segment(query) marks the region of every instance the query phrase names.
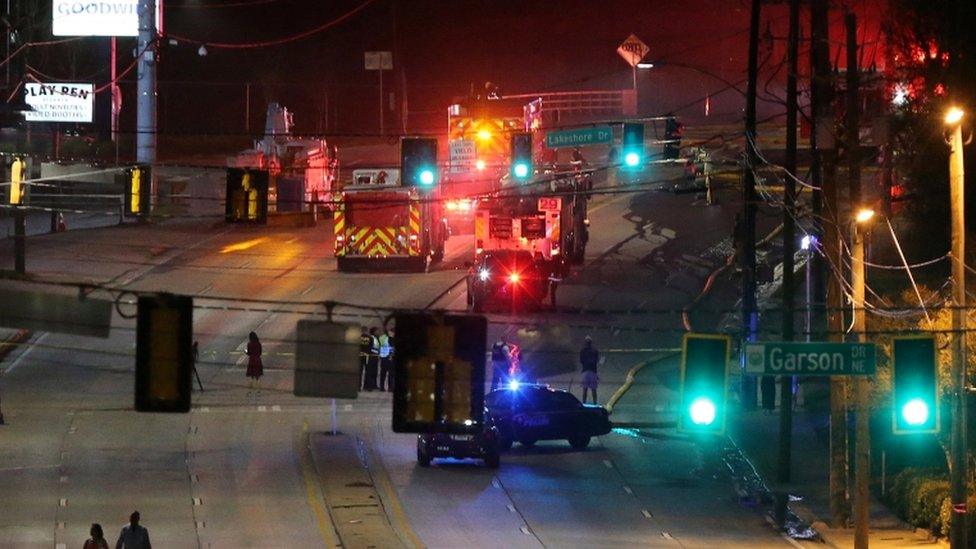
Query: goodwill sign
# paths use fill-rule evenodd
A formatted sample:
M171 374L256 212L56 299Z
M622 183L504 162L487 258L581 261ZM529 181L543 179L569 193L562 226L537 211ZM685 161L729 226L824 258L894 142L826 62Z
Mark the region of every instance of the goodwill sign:
M54 36L138 36L137 0L53 0L52 9L52 30Z
M62 122L91 123L93 119L93 112L94 96L92 84L67 83L26 83L24 87L25 91L25 101L33 110L24 112L25 120L41 122Z

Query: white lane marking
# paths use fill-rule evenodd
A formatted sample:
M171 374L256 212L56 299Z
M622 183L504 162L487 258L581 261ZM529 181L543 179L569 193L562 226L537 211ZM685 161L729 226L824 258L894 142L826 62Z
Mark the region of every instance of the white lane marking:
M202 504L202 499L198 497L194 497L193 499L192 497L192 502L193 506L201 506Z
M663 531L665 532L661 532L661 536L665 539L672 540L674 540L674 538L669 532Z
M66 475L64 475L60 477L60 482L63 483L67 483L68 481L68 476Z
M506 506L510 513L516 513L516 511L515 507L511 504L507 504Z
M73 434L77 431L77 427L71 426L68 431L69 434Z
M632 489L628 486L624 486L623 488L626 493L630 495L633 495L633 493Z
M310 286L300 293L300 296L304 296L313 291L314 287L315 286Z
M608 469L613 468L613 465L611 461L604 458L603 463Z
M280 406L281 405L273 405L272 408L271 408L273 412L281 412L282 410Z
M206 527L205 521L201 520L196 520L198 521L195 521L197 530L198 529L202 529Z
M213 289L213 284L209 284L206 286L198 292L199 296L207 293Z
M531 531L525 526L521 526L520 529L521 532L526 535L533 535Z
M347 405L343 405L343 411L352 411L353 409L353 405L351 404L345 404Z
M192 483L199 483L199 476L196 474L191 474L190 477Z
M66 522L64 521L58 521L57 529L62 530L66 529Z
M191 426L188 431L188 434L196 434L198 431L198 426L194 426Z
M502 487L497 479L492 479L491 483L494 488L496 488L500 489Z
M204 413L208 413L210 412L210 408L208 407L203 407L199 409L199 412Z
M9 373L15 369L29 353L49 335L48 331L41 334L26 348L20 354L3 373Z
M646 509L642 509L641 512L644 517L649 519L652 518L652 514Z
M238 268L240 269L244 269L248 267L252 262L251 260L247 260L243 262L242 262Z
M68 502L67 498L60 498L59 503L59 507L67 507L68 503Z
M267 410L267 406L263 405L261 405L257 407L257 410L260 412L266 412Z
M57 543L55 547L57 548L55 549L67 549L67 547L65 543Z

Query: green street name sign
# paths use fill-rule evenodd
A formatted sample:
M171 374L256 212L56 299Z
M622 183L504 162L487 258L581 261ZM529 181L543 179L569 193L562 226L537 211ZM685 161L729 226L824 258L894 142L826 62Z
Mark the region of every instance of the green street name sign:
M593 127L559 131L554 131L546 133L546 146L549 148L564 148L589 145L609 143L613 140L613 132L611 126L599 126Z
M745 348L745 373L760 375L842 376L861 375L870 376L875 374L876 364L876 349L874 344L866 343L836 343L814 342L806 343L784 342L769 342L766 343L747 344Z

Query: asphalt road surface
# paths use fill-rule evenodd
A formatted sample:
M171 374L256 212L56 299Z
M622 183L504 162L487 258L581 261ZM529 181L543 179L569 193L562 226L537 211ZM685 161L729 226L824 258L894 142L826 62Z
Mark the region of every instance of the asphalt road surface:
M190 414L141 414L133 411L134 329L132 294L116 293L119 302L107 340L40 332L1 363L2 408L8 424L0 428L0 547L78 547L85 541L90 523L100 522L112 544L131 511L138 509L157 547L361 547L392 544L438 547L593 547L597 546L756 547L788 545L758 514L736 503L727 477L705 448L666 429L655 435L624 428L595 440L586 451L572 451L564 441L504 453L500 470L490 470L473 461L437 462L427 470L415 465L415 436L391 432L389 394L375 392L337 403L337 435L333 436L330 401L292 396L295 322L324 312L321 302L332 300L363 306L337 308L337 319L377 326L389 308L463 308L463 263L473 255L471 236L451 238L444 263L426 274L347 274L335 272L329 223L303 229L230 226L215 218L193 218L72 232L29 238L28 269L37 280L96 283L133 291L167 291L195 296L194 331L201 348L198 368L205 391L196 393ZM731 228L731 210L697 204L694 196L643 192L598 196L591 201L591 233L586 264L560 287L560 310L518 316L490 314L489 339L503 333L518 342L546 382L579 392L574 352L588 333L605 352L600 400L605 403L631 366L677 344L681 331L679 308L695 295ZM638 388L620 401L613 420L631 422L668 420L675 394L665 371L659 386ZM245 378L243 350L249 331L257 331L264 345L265 378L253 389ZM75 294L78 289L4 280L3 286ZM627 314L626 308L661 308L658 314ZM0 242L3 259L12 257L12 241Z

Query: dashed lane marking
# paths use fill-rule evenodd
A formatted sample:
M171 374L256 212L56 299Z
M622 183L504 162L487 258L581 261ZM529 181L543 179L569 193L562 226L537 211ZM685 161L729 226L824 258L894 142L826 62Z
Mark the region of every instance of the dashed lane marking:
M627 486L624 486L623 488L626 493L630 495L633 495L633 492L631 488Z
M193 499L192 497L192 502L193 506L201 506L202 504L202 499L198 497L194 497Z
M310 286L304 290L300 293L300 296L304 296L313 291L314 287L315 286Z
M604 466L608 468L609 469L613 468L613 465L611 461L606 459L604 459L603 462Z
M662 533L661 531L661 536L665 539L669 540L673 540L675 539L669 532L663 531Z
M500 489L502 487L497 479L492 479L491 483L494 488L496 488Z
M261 405L257 407L257 410L260 412L266 412L267 410L267 406L263 405Z
M531 531L525 526L521 526L520 529L521 532L526 535L533 535Z
M61 530L65 530L67 525L65 521L58 521L57 525L57 529Z
M515 513L517 512L515 508L512 504L507 504L506 506L510 513Z
M273 412L281 412L282 410L280 405L273 405L271 409L272 409Z
M203 407L199 409L200 414L201 413L208 413L210 412L210 408L208 407Z
M198 529L202 529L206 527L206 525L205 521L201 520L197 520L195 521L196 525L197 530Z
M642 509L641 512L644 517L650 519L653 517L652 513L646 509Z
M67 507L68 503L68 502L67 498L60 498L59 503L59 507Z
M196 474L191 474L190 477L192 483L199 483L199 476Z
M353 409L353 405L351 404L345 404L347 405L343 405L343 411L352 411Z
M60 477L60 482L63 483L67 483L68 481L68 476L66 475L64 475Z
M48 332L44 332L37 337L30 345L22 351L6 370L0 370L1 371L8 374L21 364L24 358L39 344L50 334Z

